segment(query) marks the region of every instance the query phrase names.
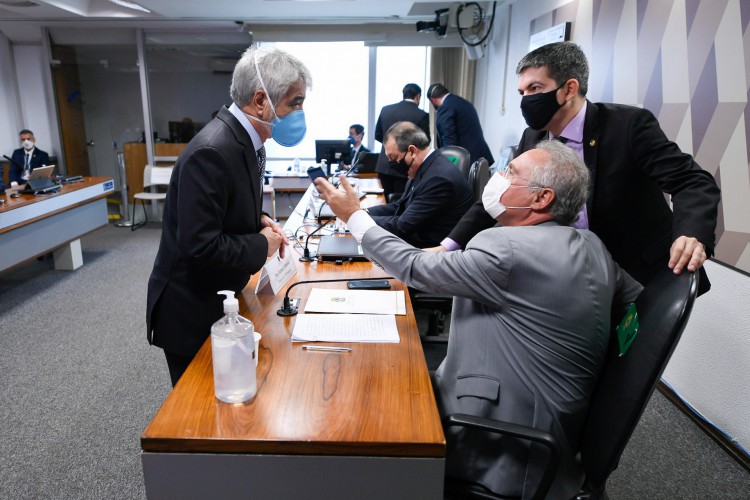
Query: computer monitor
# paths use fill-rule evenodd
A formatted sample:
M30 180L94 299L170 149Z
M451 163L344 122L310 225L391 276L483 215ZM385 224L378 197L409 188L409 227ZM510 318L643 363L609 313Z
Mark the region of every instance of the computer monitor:
M341 163L349 164L351 159L351 152L352 148L347 138L342 140L315 140L316 150L316 162L320 163L322 159L326 159L329 166Z
M186 122L168 121L169 135L170 142L177 143L188 143L195 135L201 127L201 125L193 122Z

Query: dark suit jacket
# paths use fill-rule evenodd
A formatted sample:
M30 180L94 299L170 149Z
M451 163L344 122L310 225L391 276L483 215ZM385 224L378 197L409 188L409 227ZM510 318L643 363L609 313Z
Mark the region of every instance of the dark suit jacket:
M711 174L701 169L691 156L680 151L677 145L667 139L653 114L647 110L629 106L588 102L584 127L584 159L591 173L592 189L587 204L590 229L600 237L618 264L637 280L645 286L657 271L667 265L671 245L676 237L683 235L695 237L704 244L709 256L713 254L720 192ZM471 208L448 237L463 246L482 229L493 226L496 222L484 211L481 201ZM526 128L522 136L517 155L533 148L535 144L546 137L546 132ZM711 286L702 268L699 293L705 293ZM663 193L671 194L674 211L670 210Z
M491 166L495 161L489 147L484 138L482 128L476 111L473 105L465 99L454 94L449 94L445 98L441 106L437 109L436 120L438 139L438 147L456 145L467 149L470 153L472 163L480 158L485 157Z
M465 178L449 160L434 150L418 169L414 180L407 184L406 191L400 200L389 204L372 207L367 210L378 225L413 245L419 247L428 247L437 246L463 215L472 205L472 192Z
M355 154L365 153L366 152L370 152L370 150L363 145L365 144L361 144L359 150L355 153L353 146L351 149L351 155L350 164L353 164L355 159Z
M264 265L268 248L266 238L259 233L262 202L260 178L254 146L246 130L226 108L222 108L216 118L207 124L191 141L176 162L168 190L164 213L161 242L148 285L147 308L147 334L149 342L169 351L186 356L195 355L209 334L211 325L222 316L222 297L216 294L221 290L242 291L251 276Z
M22 148L18 148L12 154L12 160L10 167L10 180L11 182L15 181L21 184L26 182L22 178L23 168L25 161L25 150ZM30 160L30 166L32 171L35 168L49 164L49 157L47 153L35 147Z
M392 125L400 121L408 121L413 123L420 127L427 135L430 139L429 124L429 114L419 108L413 101L407 100L383 107L377 121L375 129L375 139L382 144L385 134ZM376 172L399 177L406 177L406 174L398 169L391 168L387 157L384 152L384 147L381 147L380 156L376 165Z

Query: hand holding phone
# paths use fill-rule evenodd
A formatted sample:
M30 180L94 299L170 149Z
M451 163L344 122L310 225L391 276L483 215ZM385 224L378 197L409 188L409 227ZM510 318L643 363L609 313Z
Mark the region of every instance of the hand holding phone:
M320 177L326 178L327 177L323 169L319 166L312 166L307 169L307 173L314 186L316 179Z

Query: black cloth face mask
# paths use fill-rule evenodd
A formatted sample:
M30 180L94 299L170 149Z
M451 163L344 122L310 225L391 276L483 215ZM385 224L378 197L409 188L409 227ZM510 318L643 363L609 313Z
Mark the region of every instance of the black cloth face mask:
M564 83L552 91L523 96L520 107L524 118L528 126L536 130L542 130L549 122L562 105L557 102L556 93L566 84Z
M405 174L408 173L409 170L414 161L414 157L411 163L407 164L405 160L407 153L408 155L408 149L403 158L398 161L389 161L389 166Z

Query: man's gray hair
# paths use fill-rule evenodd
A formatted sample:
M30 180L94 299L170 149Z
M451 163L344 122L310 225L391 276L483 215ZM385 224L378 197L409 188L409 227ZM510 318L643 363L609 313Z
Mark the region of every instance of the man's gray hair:
M553 188L556 197L550 207L550 211L556 221L563 225L571 225L576 219L588 197L589 185L589 170L581 159L569 148L558 141L552 140L546 140L537 144L536 148L543 150L549 155L549 160L546 164L537 166L533 171L530 180L530 185Z
M400 152L406 152L409 146L413 145L420 150L426 149L430 144L430 140L423 130L413 123L405 121L394 123L387 131L383 140L384 145L392 135Z
M291 86L301 79L304 83L306 88L312 88L312 79L308 69L299 59L275 47L257 49L250 47L245 51L235 67L230 88L230 97L240 108L250 103L255 92L264 89L260 79L261 77L274 106L278 106L281 99L288 91ZM257 56L257 66L260 70L260 78L254 60Z
M528 68L546 67L549 75L559 86L570 79L576 79L579 84L578 92L582 97L587 94L589 71L587 59L580 47L574 43L565 41L548 44L538 48L526 54L519 62L516 69L518 75Z

